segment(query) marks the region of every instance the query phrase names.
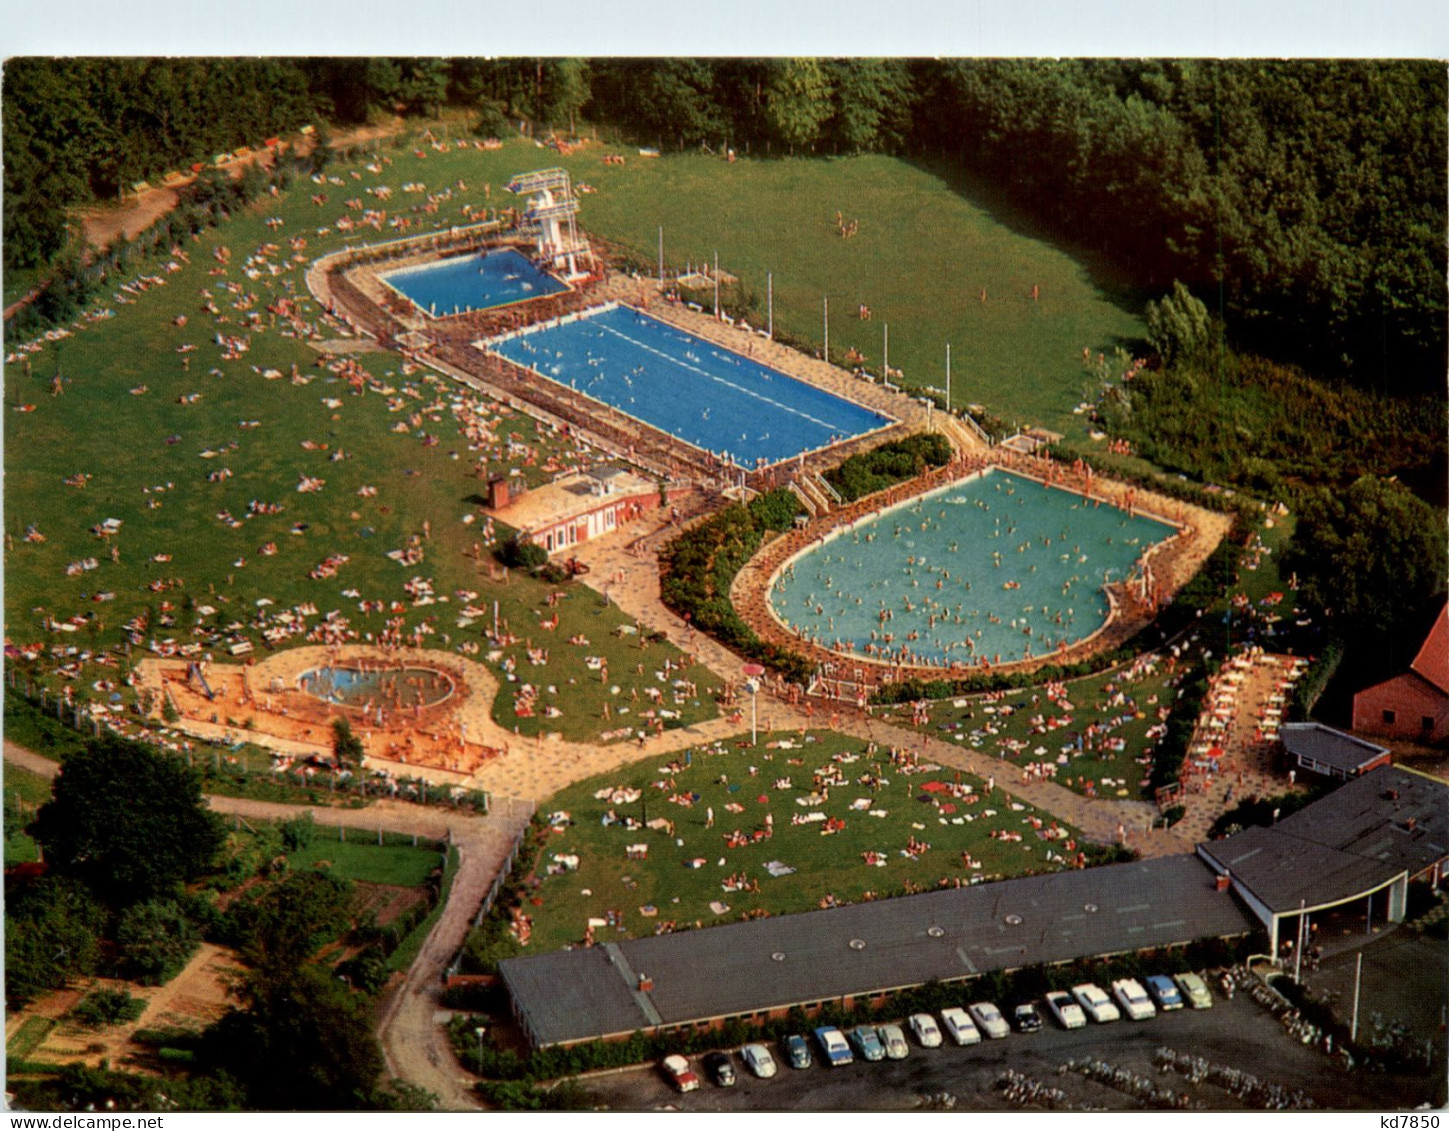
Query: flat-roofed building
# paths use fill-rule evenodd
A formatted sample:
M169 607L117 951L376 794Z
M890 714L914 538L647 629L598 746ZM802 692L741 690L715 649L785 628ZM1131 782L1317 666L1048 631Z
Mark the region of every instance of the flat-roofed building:
M1194 856L1186 855L974 885L717 927L615 942L500 962L498 971L511 996L515 1014L535 1046L561 1045L649 1030L782 1015L791 1008L867 999L934 980L961 981L989 972L1248 934L1254 924L1241 905Z
M1318 723L1293 723L1282 725L1279 738L1291 762L1299 769L1323 776L1346 780L1391 763L1391 751L1387 748Z
M1438 887L1449 861L1449 783L1390 765L1352 779L1331 794L1268 827L1253 827L1219 841L1200 843L1197 853L1227 880L1268 930L1274 954L1287 920L1363 901L1366 920L1373 920L1377 898L1378 915L1391 922L1404 919L1409 881L1422 878Z
M519 535L544 548L551 555L613 531L661 505L661 485L620 467L608 465L586 471L571 473L518 495L505 479L490 484L490 508L497 518L518 529Z

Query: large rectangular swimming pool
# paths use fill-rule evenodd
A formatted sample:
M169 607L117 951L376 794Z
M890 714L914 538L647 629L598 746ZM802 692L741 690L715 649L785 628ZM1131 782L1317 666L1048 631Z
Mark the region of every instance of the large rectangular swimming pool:
M746 468L769 465L892 425L891 418L792 377L780 371L625 306L610 306L563 322L541 325L483 344L488 349L544 377L604 403L685 442Z

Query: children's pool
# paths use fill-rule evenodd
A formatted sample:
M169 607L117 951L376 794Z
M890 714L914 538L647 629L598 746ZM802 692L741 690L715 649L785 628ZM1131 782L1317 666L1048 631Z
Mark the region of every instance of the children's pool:
M446 700L454 692L454 681L446 674L431 668L417 667L370 670L341 666L327 666L306 671L299 679L301 689L317 698L336 705L361 709L371 707L393 710L431 707Z
M793 559L777 577L769 596L780 620L826 648L871 657L927 665L1002 663L1042 656L1091 635L1105 623L1110 609L1103 585L1124 580L1147 550L1177 532L1175 526L994 468L856 524Z
M436 318L464 312L494 308L567 290L566 284L539 269L525 256L509 247L388 272L379 276L384 282Z
M610 306L492 340L485 347L541 376L606 404L694 446L746 468L772 464L894 423L889 417L801 381L745 355L728 350L627 306Z

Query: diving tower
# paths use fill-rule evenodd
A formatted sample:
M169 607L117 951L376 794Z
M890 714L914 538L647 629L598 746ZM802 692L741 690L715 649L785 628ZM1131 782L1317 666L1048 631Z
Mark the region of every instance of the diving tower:
M569 173L560 167L518 174L507 183L507 191L530 198L524 213L523 230L535 235L538 257L568 280L578 279L589 273L579 265L584 261L592 268L593 259L589 242L578 234L575 219L580 204L573 193Z

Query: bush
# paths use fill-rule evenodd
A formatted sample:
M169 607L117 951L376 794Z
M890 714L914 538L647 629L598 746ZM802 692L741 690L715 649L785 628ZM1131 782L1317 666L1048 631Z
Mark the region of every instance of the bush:
M187 916L180 903L174 900L152 900L128 908L122 915L116 931L116 942L119 953L119 965L126 976L145 985L163 985L182 971L201 943L200 933Z
M938 433L922 433L880 445L873 450L850 457L837 467L825 473L825 478L847 503L917 476L928 467L939 467L949 463L953 450L946 437Z
M307 811L296 817L281 823L280 828L283 844L287 853L299 852L310 846L315 836L316 826L312 811Z
M760 639L751 627L739 616L728 598L735 575L762 544L766 531L787 529L793 522L800 505L791 491L780 489L759 496L747 506L734 503L679 536L664 551L665 573L661 580L661 598L668 607L727 646L782 673L789 680L803 684L809 678L814 666L807 658Z
M548 554L542 547L514 532L502 544L497 552L497 556L502 563L510 568L528 570L538 569L548 562Z
M100 989L91 992L74 1007L69 1014L70 1019L86 1027L96 1029L106 1026L121 1024L138 1019L147 1005L144 1000L134 998L128 991Z

